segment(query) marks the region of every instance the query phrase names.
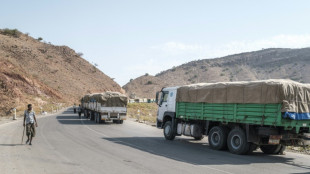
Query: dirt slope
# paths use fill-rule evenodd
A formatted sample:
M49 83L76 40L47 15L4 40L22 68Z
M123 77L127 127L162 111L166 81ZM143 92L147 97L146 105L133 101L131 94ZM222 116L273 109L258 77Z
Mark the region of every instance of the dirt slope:
M87 93L110 91L121 91L121 87L109 77L99 70L94 66L82 58L73 50L66 46L57 46L50 44L44 43L17 31L9 30L0 30L0 93L0 116L8 112L10 108L17 107L21 110L25 108L25 103L32 102L38 106L59 103L64 103L71 104L75 102L82 96Z
M281 49L274 48L272 49L268 49L257 51L227 56L222 58L198 60L187 63L167 70L160 73L155 76L145 76L139 77L126 84L123 88L126 90L129 95L134 93L138 97L142 97L155 98L155 92L166 86L174 86L181 85L204 82L235 81L248 80L271 79L277 79L281 78L286 79L291 79L299 82L306 83L310 83L310 48L296 49ZM149 80L152 85L146 84Z

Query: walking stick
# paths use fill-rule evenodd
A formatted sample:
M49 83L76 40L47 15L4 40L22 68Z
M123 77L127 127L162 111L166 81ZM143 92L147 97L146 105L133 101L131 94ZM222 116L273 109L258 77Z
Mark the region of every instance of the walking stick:
M23 141L25 129L26 126L24 126L23 133L22 137L21 144L23 144Z

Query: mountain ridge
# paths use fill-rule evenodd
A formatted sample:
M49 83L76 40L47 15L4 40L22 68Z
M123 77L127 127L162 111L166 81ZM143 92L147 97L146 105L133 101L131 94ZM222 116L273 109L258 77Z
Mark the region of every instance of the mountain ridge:
M139 98L155 98L155 92L166 86L175 86L206 82L213 83L211 82L244 81L271 79L289 79L304 83L310 83L310 68L306 68L310 66L310 48L291 49L289 48L270 48L261 50L235 54L218 58L197 60L186 63L166 70L159 73L154 76L141 76L129 82L123 86L129 96L135 96ZM154 84L153 81L157 81Z

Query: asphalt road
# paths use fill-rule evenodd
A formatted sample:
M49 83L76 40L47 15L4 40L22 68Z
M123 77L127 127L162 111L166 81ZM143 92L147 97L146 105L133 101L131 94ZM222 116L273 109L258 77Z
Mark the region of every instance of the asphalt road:
M163 137L162 130L143 124L130 121L125 121L123 125L117 124L96 124L92 121L87 120L83 118L79 120L77 115L73 114L72 109L59 114L38 119L37 135L34 140L32 146L23 144L21 146L21 138L23 129L21 120L8 124L0 125L0 174L25 173L37 174L46 173L70 173L74 174L79 173L131 173L135 174L156 173L176 173L180 174L187 173L192 173L196 174L203 173L229 174L233 173L237 174L262 173L279 173L283 174L288 173L310 173L310 156L293 153L288 153L285 155L266 155L258 151L251 155L240 156L231 154L226 151L215 151L210 149L207 143L207 137L200 141L195 141L191 138L182 137L178 137L173 141L166 141Z

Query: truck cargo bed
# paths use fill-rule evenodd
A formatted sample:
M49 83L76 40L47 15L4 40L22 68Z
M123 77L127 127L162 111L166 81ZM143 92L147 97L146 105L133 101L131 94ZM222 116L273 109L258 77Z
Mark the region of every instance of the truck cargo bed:
M281 104L226 104L202 103L180 102L176 102L176 117L181 119L188 120L200 120L219 121L223 123L241 123L258 125L279 126L283 127L286 130L291 130L295 129L297 134L301 127L305 127L310 128L310 120L293 120L289 118L283 118L282 115L281 108L282 108Z

